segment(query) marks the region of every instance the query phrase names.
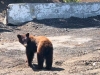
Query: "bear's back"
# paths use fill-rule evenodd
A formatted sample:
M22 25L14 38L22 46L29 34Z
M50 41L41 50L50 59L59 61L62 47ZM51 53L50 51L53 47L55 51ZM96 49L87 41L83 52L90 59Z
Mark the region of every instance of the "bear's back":
M44 46L49 45L47 46L52 46L52 43L51 42L47 37L43 36L39 36L35 37L36 39L37 45L38 43L42 43Z

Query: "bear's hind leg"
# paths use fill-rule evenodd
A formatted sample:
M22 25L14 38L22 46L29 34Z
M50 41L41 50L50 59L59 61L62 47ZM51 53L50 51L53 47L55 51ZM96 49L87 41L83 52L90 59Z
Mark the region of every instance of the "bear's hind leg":
M38 69L42 69L43 67L44 58L42 54L38 53L37 54L38 65Z
M52 67L52 63L53 61L51 53L50 55L47 55L46 58L46 67L44 67L48 70L50 70Z

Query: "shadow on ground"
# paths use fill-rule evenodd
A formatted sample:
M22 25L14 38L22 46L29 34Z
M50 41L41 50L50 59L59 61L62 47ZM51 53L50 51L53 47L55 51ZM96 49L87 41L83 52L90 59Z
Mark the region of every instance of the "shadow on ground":
M92 28L90 27L95 28L99 28L100 26L100 16L94 16L96 17L82 18L84 19L72 17L68 19L50 19L38 20L34 19L33 21L29 21L32 22L36 23L36 26L35 24L31 25L33 24L29 24L29 22L28 22L21 24L23 25L13 26L14 25L9 26L10 28L11 29L7 28L2 28L1 26L0 31L1 32L5 32L3 31L8 32L6 31L10 32L8 31L18 30L18 27L21 26L25 25L29 25L34 28L34 25L37 27L42 25L41 24L45 25L46 26L50 26L58 28L66 28L73 29L86 28ZM0 24L2 24L1 22Z
M51 70L47 70L44 68L41 70L39 70L37 67L39 66L37 64L33 64L33 66L31 67L33 71L60 71L65 70L62 68L56 67L52 67L52 69Z
M51 19L37 20L33 20L33 22L41 24L44 24L50 26L61 28L73 28L71 29L76 28L82 28L95 27L100 27L100 16L94 16L96 17L83 18L84 19L72 17L68 19Z
M12 32L14 30L21 30L16 27L18 26L8 26L4 25L1 21L0 23L0 33L5 32Z
M4 26L4 25L1 21L0 24L0 33L3 32L11 32L11 30L10 30Z
M50 26L58 28L66 28L73 29L86 28L92 28L90 27L95 28L99 28L100 26L100 16L94 16L96 17L83 18L79 18L73 17L66 19L48 19L38 20L34 19L33 21L29 21L32 22L36 23L36 25L34 24L33 23L32 27L34 27L34 25L37 27L39 27L37 25L41 26L41 24L45 25L46 26ZM19 26L28 25L30 25L29 22L28 22L26 22L22 24L17 26L15 24L16 28ZM13 27L14 25L10 24L8 25Z

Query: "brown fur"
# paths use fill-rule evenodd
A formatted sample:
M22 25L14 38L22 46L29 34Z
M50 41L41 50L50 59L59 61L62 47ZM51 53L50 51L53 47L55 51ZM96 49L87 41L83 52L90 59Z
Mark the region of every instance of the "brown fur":
M38 64L38 68L41 69L43 68L43 63L45 58L46 64L46 69L51 69L53 60L53 46L51 42L47 37L43 36L37 36L29 35L29 33L25 34L27 35L17 35L18 38L20 43L21 43L26 47L26 54L28 61L28 65L31 66L32 64L32 60L34 56L34 53L37 52L37 58ZM27 43L27 45L24 45L25 44Z

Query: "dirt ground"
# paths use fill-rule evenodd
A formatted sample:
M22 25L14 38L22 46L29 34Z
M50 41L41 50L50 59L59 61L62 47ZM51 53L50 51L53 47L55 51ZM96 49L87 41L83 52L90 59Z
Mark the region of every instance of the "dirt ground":
M93 17L84 19L75 18L63 19L53 19L43 20L37 21L39 20L34 20L21 26L7 26L2 24L4 17L4 16L2 12L0 12L0 75L100 75L100 16ZM46 69L41 70L37 70L35 67L37 64L37 60L36 53L33 61L33 68L28 67L26 61L25 48L19 43L17 38L17 34L24 34L28 32L36 36L41 35L46 36L52 41L54 48L54 49L53 67L50 71L44 70ZM44 65L45 67L45 64Z
M35 20L32 22L27 23L21 26L6 26L1 23L0 26L0 75L33 75L31 74L38 75L100 75L100 34L99 36L100 32L100 17L98 16L96 17L95 17L84 19L73 18L67 19L54 19L37 21ZM34 67L33 69L27 66L26 60L25 49L18 41L16 35L19 34L24 34L28 32L36 36L39 35L43 35L48 37L52 42L54 46L54 53L53 66L52 70L48 71L44 69L42 70L38 70ZM33 62L36 66L37 63L37 59L35 54L35 56Z

